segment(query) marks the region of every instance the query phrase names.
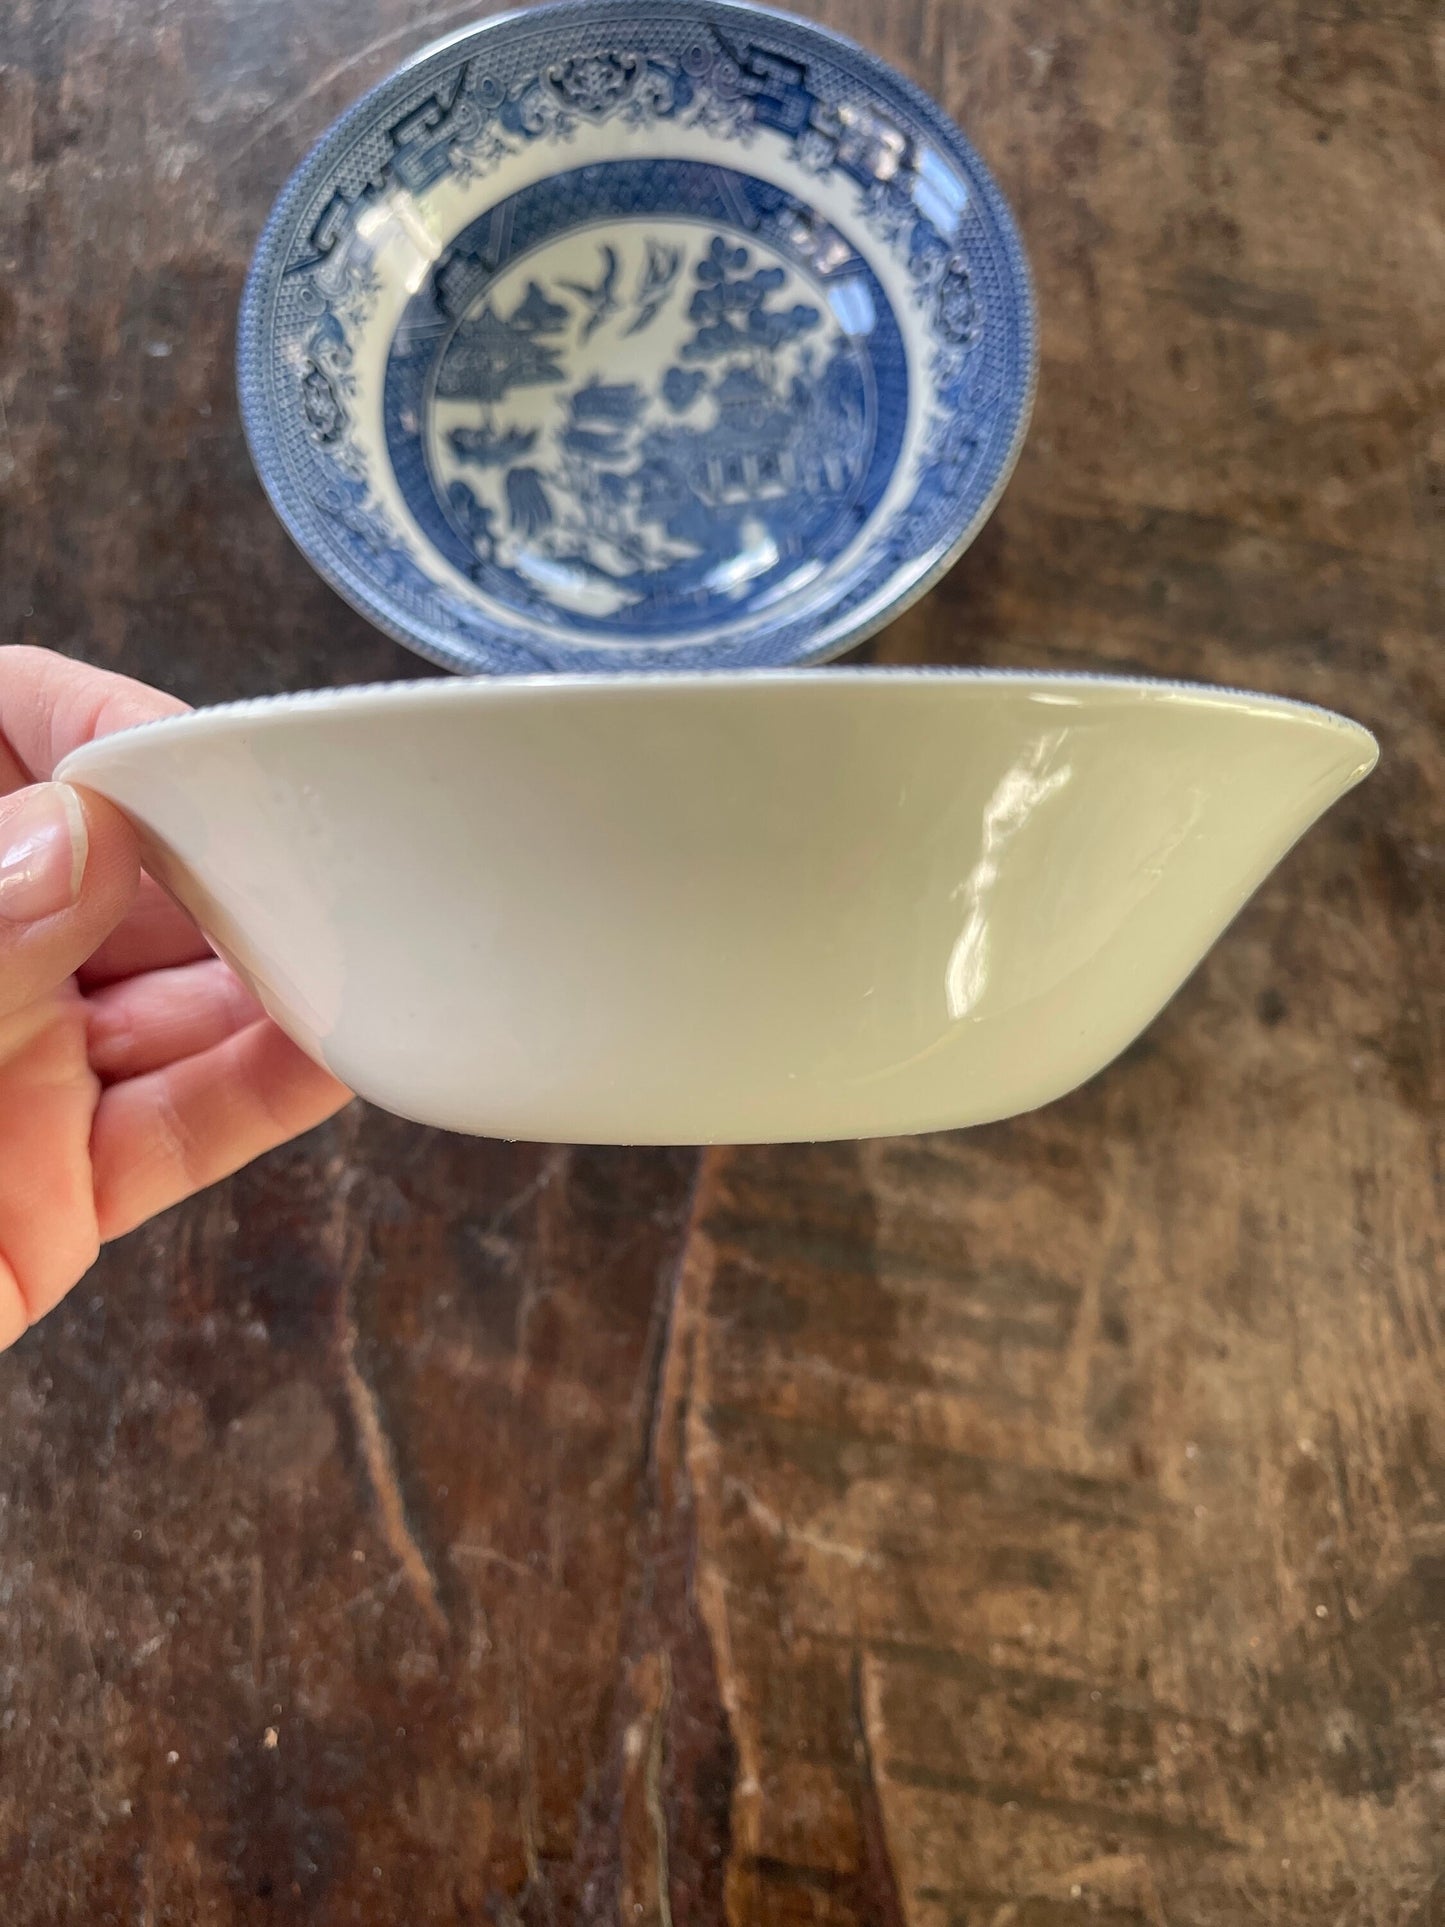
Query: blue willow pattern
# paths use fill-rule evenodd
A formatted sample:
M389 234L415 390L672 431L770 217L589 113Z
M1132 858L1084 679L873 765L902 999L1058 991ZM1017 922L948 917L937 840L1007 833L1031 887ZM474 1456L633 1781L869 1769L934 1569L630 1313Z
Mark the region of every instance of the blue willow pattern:
M596 631L699 627L846 545L872 510L895 455L874 462L878 386L887 391L894 428L907 402L902 350L873 278L846 249L853 271L818 298L795 268L728 234L674 221L663 236L645 225L593 241L596 276L542 281L533 273L504 313L495 298L503 273L470 290L465 247L453 247L415 302L389 377L388 443L408 506L430 539L489 596L548 618L550 599L575 589L567 620ZM718 170L641 162L591 170L588 207L681 202L687 186L716 197ZM575 378L577 356L601 329L624 343L654 329L661 363L652 381ZM567 230L565 177L529 189L505 210L509 237ZM438 353L432 344L453 302L471 299Z
M398 451L391 384L406 328L399 328L387 374L386 439L404 501L426 535L482 592L476 605L440 585L378 496L355 422L354 344L377 294L363 218L393 195L488 178L539 141L565 152L585 127L698 129L745 156L766 133L801 178L847 186L852 228L897 264L928 342L922 362L883 369L896 407L900 383L923 383L908 497L891 508L871 552L830 590L828 635L862 624L900 573L930 571L989 508L1016 451L1032 390L1034 342L1027 272L1005 207L968 146L925 99L858 51L804 26L730 5L575 0L509 24L516 46L437 48L352 111L279 201L244 302L240 358L248 433L283 517L343 591L392 632L459 667L592 667L599 643L616 668L651 660L646 627L694 629L697 645L678 662L788 661L810 652L818 612L776 605L775 572L751 577L745 596L703 590L741 540L742 497L754 504L757 539L777 549L781 575L805 552L840 555L882 496L890 475L864 472L879 428L873 347L842 328L828 299L832 249L852 247L802 199L781 193L761 214L750 175L740 207L714 212L702 251L679 259L674 219L701 217L664 199L651 205L660 223L631 279L604 238L591 272L538 281L502 314L472 290L425 405L470 402L476 419L451 422L443 450ZM683 306L694 331L650 383L570 381L547 350L619 327L640 336ZM499 406L521 381L488 400L483 368L503 329L528 341L514 367L557 393L550 421L502 419ZM577 646L578 611L553 608L552 564L617 586L620 600L593 620L594 642ZM869 291L898 335L887 294ZM432 277L441 293L455 242Z

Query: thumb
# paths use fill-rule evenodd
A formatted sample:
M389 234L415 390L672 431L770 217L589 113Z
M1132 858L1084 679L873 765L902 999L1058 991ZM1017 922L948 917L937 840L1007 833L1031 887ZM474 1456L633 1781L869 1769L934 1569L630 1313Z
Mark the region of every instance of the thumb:
M14 1014L53 991L83 963L124 916L135 895L139 878L139 853L135 835L119 812L99 798L53 782L34 785L0 798L0 1017Z

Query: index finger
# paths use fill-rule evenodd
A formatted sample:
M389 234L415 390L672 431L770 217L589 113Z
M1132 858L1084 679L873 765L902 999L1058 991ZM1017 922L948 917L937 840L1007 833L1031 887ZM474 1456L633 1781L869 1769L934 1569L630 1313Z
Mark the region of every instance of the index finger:
M184 712L188 705L132 679L25 644L0 647L0 795L34 781L48 780L61 760L81 744L133 725Z

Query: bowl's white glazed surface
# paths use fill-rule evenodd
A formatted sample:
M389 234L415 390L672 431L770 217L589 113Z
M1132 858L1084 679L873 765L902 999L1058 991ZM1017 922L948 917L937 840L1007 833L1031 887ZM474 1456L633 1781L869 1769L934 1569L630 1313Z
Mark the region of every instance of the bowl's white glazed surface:
M1369 733L1325 712L1269 698L1108 679L973 674L833 672L608 680L424 683L240 705L129 731L81 749L60 773L116 801L142 829L150 864L293 1036L366 1098L419 1121L488 1135L586 1142L778 1141L916 1132L998 1119L1058 1097L1108 1063L1152 1018L1295 839L1376 760Z

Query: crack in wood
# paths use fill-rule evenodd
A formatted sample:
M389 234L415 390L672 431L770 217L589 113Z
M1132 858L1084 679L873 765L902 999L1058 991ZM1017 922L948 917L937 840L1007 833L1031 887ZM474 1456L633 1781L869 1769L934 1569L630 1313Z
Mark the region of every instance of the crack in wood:
M358 1182L344 1152L338 1157L328 1240L336 1270L335 1331L343 1388L361 1458L372 1492L377 1520L385 1544L397 1562L409 1590L434 1635L445 1640L451 1630L437 1581L409 1520L398 1472L395 1451L380 1403L359 1362L359 1335L353 1307L354 1284L362 1265L365 1246L364 1231L350 1205Z
M409 1522L397 1472L395 1456L378 1401L357 1360L357 1332L344 1298L338 1312L343 1383L363 1462L372 1491L383 1540L398 1563L413 1597L434 1633L445 1639L450 1625L434 1575Z
M668 1828L662 1800L662 1777L666 1728L672 1697L672 1671L670 1658L665 1648L660 1655L661 1684L658 1705L651 1721L644 1785L646 1811L652 1824L656 1864L658 1911L661 1927L673 1927L670 1887Z
M849 1709L855 1760L859 1774L859 1814L870 1917L878 1927L905 1927L906 1915L893 1861L888 1823L879 1786L872 1729L881 1719L876 1682L866 1678L868 1663L864 1655L855 1651L850 1671Z
M694 1252L700 1207L708 1166L708 1153L699 1153L688 1196L677 1254L669 1268L666 1288L660 1295L660 1309L654 1316L654 1336L649 1347L640 1400L643 1445L642 1468L644 1505L654 1514L660 1502L658 1488L661 1425L668 1401L667 1390L678 1334L678 1313ZM686 1414L686 1389L679 1385L679 1423Z

